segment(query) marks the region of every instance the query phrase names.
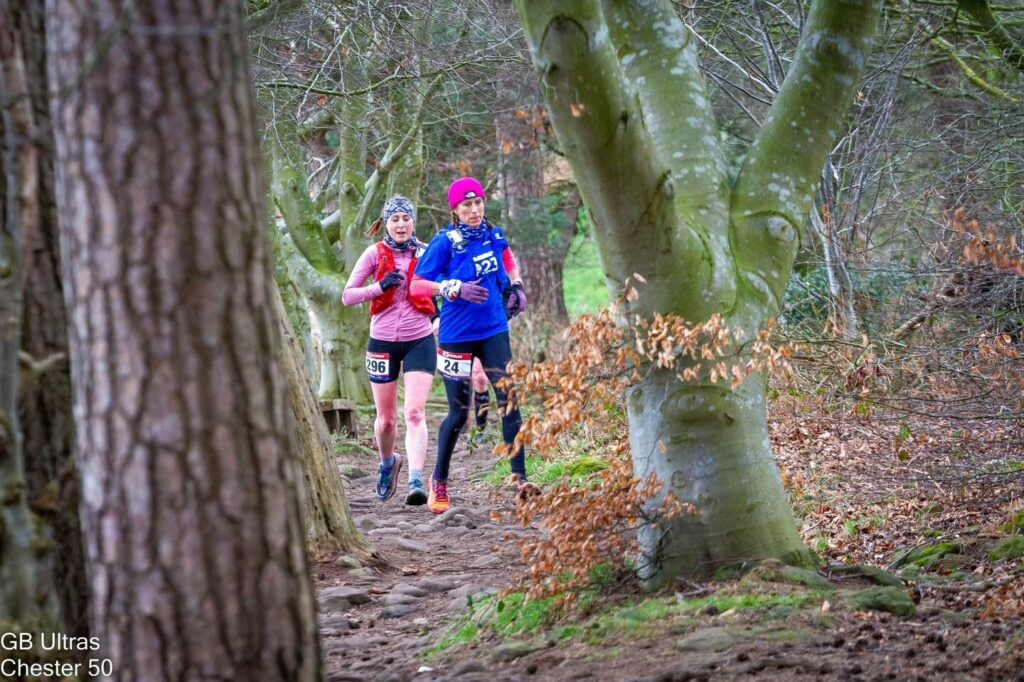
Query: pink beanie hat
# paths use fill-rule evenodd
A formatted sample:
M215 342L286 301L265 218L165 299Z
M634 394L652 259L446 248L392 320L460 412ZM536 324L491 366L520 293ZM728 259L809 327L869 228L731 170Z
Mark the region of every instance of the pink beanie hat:
M448 193L448 198L451 209L454 210L459 204L468 199L479 198L486 200L484 189L480 182L473 178L469 177L463 177L454 181L449 188Z

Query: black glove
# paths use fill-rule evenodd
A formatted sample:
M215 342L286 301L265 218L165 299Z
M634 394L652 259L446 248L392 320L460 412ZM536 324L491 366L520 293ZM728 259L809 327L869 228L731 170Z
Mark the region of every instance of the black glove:
M392 271L387 274L380 282L382 292L385 292L392 288L399 286L404 281L404 275L398 271Z
M527 299L522 284L516 283L505 288L502 293L503 301L506 313L506 317L509 319L518 315L525 311L527 307Z

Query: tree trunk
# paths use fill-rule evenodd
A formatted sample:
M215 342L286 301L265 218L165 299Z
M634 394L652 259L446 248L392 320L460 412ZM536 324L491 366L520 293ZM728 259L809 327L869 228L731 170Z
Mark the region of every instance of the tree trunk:
M21 341L23 268L21 251L24 225L33 225L39 218L39 148L31 142L35 129L20 35L10 0L0 0L0 102L4 102L0 114L0 632L42 632L59 628L58 606L50 561L51 545L30 510L26 491L23 443L17 408L19 388L34 380L31 363L22 379ZM41 650L19 656L24 661L41 655Z
M340 297L323 300L316 297L315 293L306 292L319 325L321 334L321 374L318 395L321 400L344 398L366 404L373 403L365 370L364 359L369 338L368 311L365 306L348 308L340 304Z
M498 92L499 108L495 123L500 167L498 187L504 206L502 220L517 256L525 288L530 299L530 315L560 327L568 324L568 315L564 300L563 264L576 232L576 212L579 206L578 193L573 193L576 199L570 226L562 222L565 217L559 211L549 212L545 205L548 189L544 183L545 153L540 143L543 128L539 107L529 103L537 98L535 90L516 69L515 65L504 65L500 76Z
M747 337L726 350L743 362L746 343L777 314L822 167L867 56L880 5L874 2L815 0L796 59L764 125L751 146L734 187L730 185L715 122L700 71L695 40L667 0L516 0L561 146L570 161L594 226L610 291L615 297L635 273L645 279L623 320L669 313L697 323L719 313L730 327L744 329ZM800 541L767 437L763 376L754 375L735 389L727 379L684 381L677 374L645 366L644 377L627 395L633 463L639 477L652 471L682 503L696 506L700 517L682 515L641 533L641 576L654 587L680 574L708 575L723 563L774 557L803 564L811 557ZM652 512L662 500L651 501Z
M47 92L44 15L43 0L19 3L15 21L20 33L34 126L31 138L37 148L37 208L32 221L22 222L24 292L21 348L28 358L47 370L19 390L19 416L23 437L27 488L31 510L46 520L54 543L53 563L54 579L60 601L65 632L78 636L88 635L88 590L79 517L80 485L73 457L73 430L70 370L67 361L67 320L62 291L59 238L54 181L52 129Z
M317 320L321 335L321 355L318 397L323 400L343 398L362 403L373 402L365 374L363 361L369 334L369 319L364 309L344 307L340 300L349 269L362 251L362 245L346 244L344 259L337 256L318 220L297 159L291 156L298 151L289 130L283 127L277 132L280 143L273 146L273 195L288 228L289 238L280 241L281 255L291 278L304 294ZM349 252L358 249L359 253L350 258Z
M525 288L530 298L530 305L542 318L553 321L556 326L565 326L569 318L564 297L564 264L577 232L577 220L582 201L578 189L572 187L568 192L559 211L549 214L549 232L546 246L528 245L519 252L520 267Z
M307 544L312 551L341 551L358 558L368 558L372 552L354 525L345 494L343 482L333 461L329 434L303 365L303 356L301 346L288 319L282 299L278 295L275 306L284 343L283 359L288 386L292 433L300 456L305 484L302 489Z
M829 286L832 322L836 333L841 339L852 340L860 339L858 318L855 307L855 292L843 250L836 219L835 193L832 189L832 164L826 161L826 168L821 177L821 193L823 204L824 218L816 207L810 213L810 224L822 245L824 265Z
M758 377L745 382L737 391L720 386L684 386L675 373L661 370L655 372L626 395L636 475L643 477L653 471L683 501L695 505L700 515L682 514L665 527L643 526L640 535L642 553L639 575L660 584L668 575L688 574L709 575L722 566L772 556L793 564L807 564L810 558L798 535L768 439L763 379Z
M100 3L84 0L50 0L48 9L48 50L57 155L57 195L61 218L78 457L83 485L82 522L93 602L92 632L113 664L113 678L313 680L320 676L314 605L298 493L300 471L289 436L286 386L265 229L264 187L248 68L243 4L156 1Z

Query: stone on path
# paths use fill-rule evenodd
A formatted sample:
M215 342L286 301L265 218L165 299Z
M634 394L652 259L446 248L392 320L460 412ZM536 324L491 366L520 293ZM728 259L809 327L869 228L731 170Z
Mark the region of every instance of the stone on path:
M396 593L393 592L382 597L382 602L387 605L408 604L412 604L418 602L418 597L406 594Z
M417 586L430 593L439 593L448 592L455 589L460 586L460 581L452 577L438 576L436 577L429 577L418 581Z
M397 583L391 590L392 593L406 594L415 597L424 597L430 593L421 587L408 583Z
M384 619L388 619L399 618L417 610L419 606L416 604L395 604L386 607L379 616Z
M739 641L737 635L723 627L713 627L700 630L684 637L676 643L675 648L681 651L723 651L730 648Z
M451 673L452 677L456 677L470 673L483 672L487 669L484 663L478 659L472 658L470 659L464 660L455 665Z
M342 554L333 562L338 566L352 568L361 568L362 565L360 561L348 555Z
M346 586L339 586L326 589L321 592L319 596L322 612L338 611L345 610L355 605L368 603L370 599L368 592L364 589Z
M372 530L380 526L379 522L374 518L367 516L362 516L355 519L355 523L357 527L364 531Z
M370 537L378 537L388 535L396 535L401 533L401 530L392 526L383 526L374 529L367 532L366 535Z
M493 654L493 658L499 662L504 662L511 661L534 652L544 647L543 644L533 642L511 641L502 644L496 647Z
M429 547L420 542L403 537L399 537L397 541L398 546L408 550L424 554L429 552Z
M470 564L470 567L475 568L482 568L493 567L502 564L503 560L498 556L492 554L479 557Z

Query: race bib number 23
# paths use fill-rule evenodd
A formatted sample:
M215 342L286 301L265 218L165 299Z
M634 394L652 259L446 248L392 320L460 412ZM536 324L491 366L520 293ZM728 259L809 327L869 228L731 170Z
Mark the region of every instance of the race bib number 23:
M497 258L492 250L485 253L474 257L473 256L475 274L476 278L493 272L497 272L498 268Z
M441 374L445 377L453 379L469 379L471 375L473 357L471 353L456 353L438 349L438 367Z

